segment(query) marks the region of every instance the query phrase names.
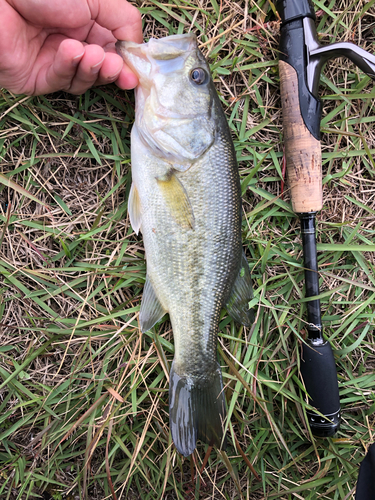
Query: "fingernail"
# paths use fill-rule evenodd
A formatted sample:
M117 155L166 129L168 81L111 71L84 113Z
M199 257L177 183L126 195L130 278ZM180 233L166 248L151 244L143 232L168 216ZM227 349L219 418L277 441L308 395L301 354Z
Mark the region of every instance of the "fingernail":
M117 73L111 76L107 77L107 79L110 83L111 82L115 81L118 77L121 71L121 68Z
M99 72L101 68L103 62L105 58L105 55L104 55L101 61L91 67L91 72L94 73L94 74Z
M77 66L79 63L84 54L84 50L82 53L74 57L72 61L73 66Z

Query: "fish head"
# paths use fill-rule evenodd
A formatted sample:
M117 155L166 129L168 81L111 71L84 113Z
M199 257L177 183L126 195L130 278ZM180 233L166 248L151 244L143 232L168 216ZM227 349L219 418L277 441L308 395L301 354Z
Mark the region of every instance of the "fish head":
M148 43L138 44L131 42L116 42L117 50L127 64L138 76L139 84L136 89L136 126L142 140L157 155L182 165L196 161L215 141L215 125L213 101L215 93L208 64L197 46L195 34L185 34L156 39L151 38Z

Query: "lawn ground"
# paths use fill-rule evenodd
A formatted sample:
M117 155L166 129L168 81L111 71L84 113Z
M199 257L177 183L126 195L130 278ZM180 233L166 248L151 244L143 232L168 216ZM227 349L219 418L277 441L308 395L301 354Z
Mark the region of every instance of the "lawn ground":
M335 351L343 416L342 428L334 439L313 440L305 423L306 402L300 392L300 348L305 332L304 276L299 224L291 208L287 184L281 197L283 145L278 59L279 24L270 1L189 0L137 1L143 15L145 39L194 31L211 66L213 78L230 125L236 149L243 192L243 243L253 276L257 321L251 329L238 326L222 311L218 348L228 406L228 448L225 454L213 450L204 470L200 471L207 447L199 444L193 460L182 458L172 445L168 425L168 372L173 356L173 334L167 317L149 333L140 334L138 316L146 270L142 240L134 234L126 212L131 181L130 131L134 116L134 93L121 91L113 85L91 89L79 98L62 92L40 97L15 96L2 89L0 95L0 499L15 500L40 498L101 500L113 497L131 500L182 499L306 499L353 500L359 465L374 438L375 382L374 304L375 300L375 177L374 90L372 81L345 58L329 62L321 78L320 92L323 102L322 135L324 206L318 216L317 231L322 311L325 333ZM375 1L313 1L321 43L350 40L374 53ZM254 467L261 480L256 480L248 464Z

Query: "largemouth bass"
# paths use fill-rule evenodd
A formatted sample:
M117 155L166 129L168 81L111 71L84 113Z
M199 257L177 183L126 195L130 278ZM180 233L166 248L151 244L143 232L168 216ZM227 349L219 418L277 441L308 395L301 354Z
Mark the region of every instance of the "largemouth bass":
M241 191L235 153L228 126L210 75L209 67L197 46L196 36L187 34L151 40L147 43L117 42L117 49L128 65L139 76L139 84L136 90L136 105L135 122L131 134L132 185L128 203L130 221L135 232L142 231L147 263L147 276L140 309L140 325L143 332L148 330L168 312L172 324L175 346L175 354L170 374L169 405L172 438L178 451L185 456L192 454L198 439L212 445L224 447L225 403L221 372L217 359L217 336L220 313L223 305L234 319L249 326L255 317L247 305L253 296L249 267L241 245Z

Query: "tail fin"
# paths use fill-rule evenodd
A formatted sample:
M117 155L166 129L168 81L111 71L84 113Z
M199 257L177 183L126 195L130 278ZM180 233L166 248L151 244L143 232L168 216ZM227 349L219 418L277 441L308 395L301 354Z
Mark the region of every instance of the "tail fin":
M222 380L220 367L218 364L216 370L205 378L199 379L197 377L181 376L175 372L173 362L170 374L170 387L169 391L170 411L170 424L173 441L177 449L182 455L187 456L193 452L199 439L210 445L215 445L219 448L225 449L225 439L223 439L223 427L226 414Z

